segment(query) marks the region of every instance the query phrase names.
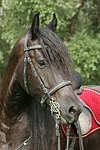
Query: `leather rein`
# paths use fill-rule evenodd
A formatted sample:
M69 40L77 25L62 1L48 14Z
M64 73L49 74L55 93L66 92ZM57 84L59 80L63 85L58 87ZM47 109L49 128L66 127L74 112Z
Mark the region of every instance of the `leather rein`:
M30 67L32 71L32 72L42 89L44 93L43 98L42 96L41 102L40 102L43 107L47 105L46 101L49 100L48 106L49 104L50 108L51 114L55 119L55 123L56 135L58 139L58 150L61 150L60 145L60 122L62 115L61 117L60 110L60 106L58 102L55 102L52 96L55 92L64 87L67 86L71 85L71 81L62 82L59 84L55 86L50 90L48 91L38 74L33 64L32 63L31 59L28 52L31 50L42 49L42 46L40 45L36 45L27 47L27 43L28 37L26 36L24 43L24 54L25 52L24 59L24 73L23 71L24 79L24 85L27 93L29 94L27 82L27 78L26 73L27 69L27 65L28 63ZM31 132L31 134L30 137L27 139L16 149L14 150L23 150L31 141L33 136ZM66 135L67 142L66 149L64 150L73 150L75 149L70 149L69 146L70 130L70 125L68 125L68 127ZM75 126L80 129L79 126L79 124L78 126L76 122ZM73 138L73 146L75 143L75 138ZM83 148L81 149L80 147L80 150L84 150ZM80 133L79 133L80 135L82 134ZM82 145L84 144L80 144ZM80 146L82 147L84 146ZM81 140L82 142L82 139Z

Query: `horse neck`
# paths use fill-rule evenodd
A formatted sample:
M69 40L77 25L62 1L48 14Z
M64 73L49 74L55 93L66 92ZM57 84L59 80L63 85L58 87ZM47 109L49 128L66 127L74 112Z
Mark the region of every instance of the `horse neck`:
M1 115L0 116L0 117L5 118L5 115L9 115L6 117L10 116L8 117L14 117L14 116L19 114L17 113L21 111L20 110L23 105L23 98L24 100L25 101L27 97L26 95L27 95L21 87L19 83L18 77L17 74L17 68L19 61L19 60L22 56L23 51L22 51L20 46L20 42L17 42L12 51L8 60L4 73L2 80L0 84L0 114L3 114ZM6 109L6 114L5 112ZM16 109L17 108L19 109Z
M7 62L7 64L5 68L1 83L0 84L0 92L2 92L2 94L7 95L6 93L7 93L11 83L12 83L13 78L16 71L17 66L19 59L19 51L18 53L19 49L20 51L19 42L17 42L14 47L11 53ZM19 48L18 50L16 49Z
M54 120L51 115L50 110L46 110L48 109L42 107L39 102L38 103L36 99L32 100L34 99L30 100L29 108L28 110L28 114L30 122L30 129L32 130L33 136L34 141L33 139L33 141L34 149L38 149L37 150L41 149L45 150L50 149L57 149L57 139L55 131L55 124Z

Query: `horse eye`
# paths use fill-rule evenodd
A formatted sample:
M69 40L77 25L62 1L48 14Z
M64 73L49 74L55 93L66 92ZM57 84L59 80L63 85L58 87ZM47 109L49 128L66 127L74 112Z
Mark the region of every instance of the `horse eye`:
M39 68L44 68L47 64L46 60L44 58L42 59L42 58L38 60L38 62L37 60Z

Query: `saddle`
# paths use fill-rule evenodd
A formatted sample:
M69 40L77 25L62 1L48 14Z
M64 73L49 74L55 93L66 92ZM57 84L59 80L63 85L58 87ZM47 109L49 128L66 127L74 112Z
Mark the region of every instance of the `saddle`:
M79 117L79 121L82 133L82 137L86 137L94 132L98 130L100 130L100 94L93 90L85 88L83 88L81 93L77 96L81 99L80 100L83 104L84 108L82 112ZM65 125L61 125L62 130L65 135L66 135L66 129Z
M87 136L97 130L100 129L100 94L93 90L85 88L83 88L82 91L83 92L79 95L78 95L84 106L83 112L80 114L79 119L80 124L83 137Z
M91 113L88 109L87 107L84 107L83 111L80 115L79 117L79 121L81 129L82 135L84 135L89 132L92 126L92 120Z

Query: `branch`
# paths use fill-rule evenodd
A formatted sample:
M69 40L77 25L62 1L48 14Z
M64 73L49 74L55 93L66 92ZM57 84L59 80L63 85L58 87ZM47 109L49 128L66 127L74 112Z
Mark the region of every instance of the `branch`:
M77 12L76 13L69 21L70 21L69 28L69 32L71 35L74 34L75 29L75 25L80 11L82 7L83 9L84 3L85 5L86 0L82 0L81 5L77 8Z

